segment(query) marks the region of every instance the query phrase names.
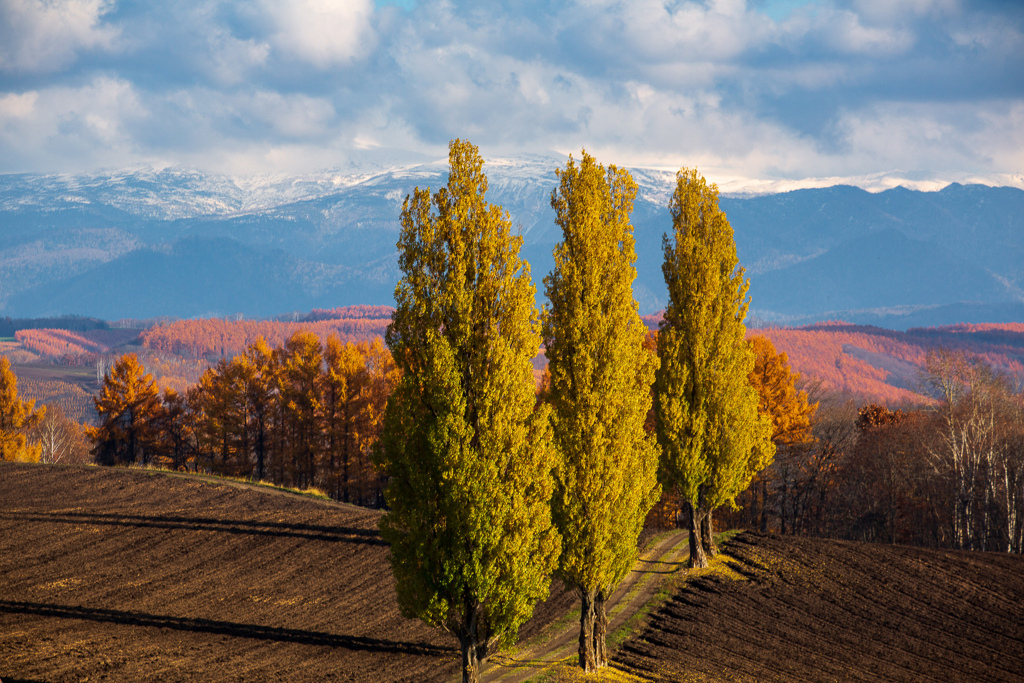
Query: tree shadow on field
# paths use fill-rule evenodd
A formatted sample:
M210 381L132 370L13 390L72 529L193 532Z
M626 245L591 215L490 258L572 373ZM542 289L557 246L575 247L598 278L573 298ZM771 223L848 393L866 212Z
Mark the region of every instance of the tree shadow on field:
M74 606L0 600L0 612L48 617L84 620L130 626L160 628L270 641L339 648L360 651L434 657L449 657L455 653L454 649L423 643L393 641L361 636L340 635L322 632L211 620L154 615L145 613Z
M641 569L632 569L633 572L641 574L672 574L677 573L688 566L688 560L672 562L668 561L652 560L646 560L641 558L636 561L645 565L649 565L649 568Z
M354 527L301 524L177 516L151 516L97 513L61 513L28 512L24 513L0 513L0 517L12 519L58 523L86 524L220 532L262 536L285 537L332 542L341 542L383 546L387 545L376 530Z

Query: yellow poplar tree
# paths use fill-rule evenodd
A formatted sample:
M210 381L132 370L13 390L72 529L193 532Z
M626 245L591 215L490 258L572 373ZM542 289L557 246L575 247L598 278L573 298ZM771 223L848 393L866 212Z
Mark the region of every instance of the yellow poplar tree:
M670 297L658 335L658 352L661 362L655 382L655 407L658 440L662 448L661 476L664 485L673 489L684 502L690 525L690 567L707 566L707 552L715 553L711 536L711 511L723 505L734 505L736 496L748 486L754 474L770 464L775 452L770 418L758 413L758 395L748 379L754 365L754 354L744 337L749 282L738 262L732 228L718 205L718 190L693 169L681 169L670 205L675 238L663 237L663 270Z
M564 239L554 250L555 269L545 280L548 302L543 331L549 374L547 397L553 407L555 441L560 453L552 511L563 540L558 574L568 585L575 586L581 597L579 664L587 673L606 664L606 599L630 570L637 556L637 540L647 513L658 499L658 451L655 437L647 435L643 426L651 404L650 389L658 359L642 346L648 330L640 318L632 290L636 256L630 216L637 188L629 173L610 165L607 171L584 151L578 167L571 156L565 169L557 172L561 183L550 199Z
M496 647L510 644L536 603L545 597L560 549L559 536L551 521L550 502L555 454L547 406L536 409L531 360L539 349L538 319L529 267L519 256L522 237L513 236L507 212L485 201L487 181L477 147L457 139L450 144L448 185L435 193L417 188L403 204L398 252L402 274L395 295L397 305L385 339L402 374L386 407L384 443L378 462L390 479L385 498L391 510L381 519L381 533L389 545L401 612L453 634L461 644L464 681L478 681L479 663Z
M9 359L5 356L0 356L0 461L38 462L42 451L41 444L28 445L25 432L39 423L45 415L46 410L45 406L34 409L35 401L23 401L18 398L17 379L10 367Z

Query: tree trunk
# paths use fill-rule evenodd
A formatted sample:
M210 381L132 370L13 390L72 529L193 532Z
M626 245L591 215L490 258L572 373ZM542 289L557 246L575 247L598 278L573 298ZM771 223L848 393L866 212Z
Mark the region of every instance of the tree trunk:
M595 592L580 589L581 601L579 645L579 665L587 674L596 671L597 667L594 648L595 622Z
M714 533L712 519L712 512L710 509L704 516L700 524L701 534L701 540L705 553L709 559L715 557L718 553L717 545L715 544L713 536Z
M703 514L691 503L687 502L685 506L688 512L689 522L689 544L690 548L689 559L689 568L704 568L708 566L708 561L701 540L701 531L700 526Z
M460 644L462 653L463 675L462 679L464 683L479 683L479 659L476 641L474 635L460 637Z
M759 530L763 533L766 533L768 529L768 515L767 511L768 499L768 484L766 478L761 478L761 510Z
M606 607L607 596L604 590L599 590L595 596L594 611L595 615L594 628L594 647L596 668L607 666L607 650L606 646L608 623Z

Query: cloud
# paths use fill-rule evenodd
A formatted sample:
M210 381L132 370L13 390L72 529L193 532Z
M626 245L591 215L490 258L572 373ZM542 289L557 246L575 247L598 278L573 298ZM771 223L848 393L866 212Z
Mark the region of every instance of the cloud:
M370 21L374 7L372 0L293 0L287 3L276 0L264 0L260 7L275 28L271 38L273 45L284 54L301 60L321 69L348 62L368 48L372 41Z
M131 128L137 123L147 118L148 114L131 83L120 79L99 77L80 87L55 87L42 90L0 96L0 146L12 164L41 164L45 167L64 168L86 160L90 163L102 165L120 165L119 160L135 161L136 147Z
M61 68L74 61L80 51L113 49L119 36L118 29L102 23L103 16L111 9L112 3L108 0L54 0L47 2L40 0L0 0L0 72L29 73L45 72Z
M310 170L359 149L400 148L442 153L449 138L466 137L497 154L527 150L602 151L610 162L666 166L698 163L727 177L790 178L873 174L904 168L963 175L1019 172L1020 120L1024 97L1024 13L1005 3L956 0L573 0L424 0L399 7L369 0L182 0L170 3L49 2L0 0L5 26L21 21L18 41L0 43L0 171L57 170L158 161L263 172L285 167Z

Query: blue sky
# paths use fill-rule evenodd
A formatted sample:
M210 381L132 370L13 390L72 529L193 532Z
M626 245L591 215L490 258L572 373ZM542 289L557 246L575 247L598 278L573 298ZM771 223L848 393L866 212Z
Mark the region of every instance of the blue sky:
M913 178L1021 177L1024 165L1024 2L946 0L563 0L167 0L0 0L0 172L78 171L143 164L176 165L233 173L310 172L398 149L442 157L450 138L469 137L487 155L550 150L565 153L585 147L605 162L670 168L696 164L712 178L768 179L841 178L897 173Z

